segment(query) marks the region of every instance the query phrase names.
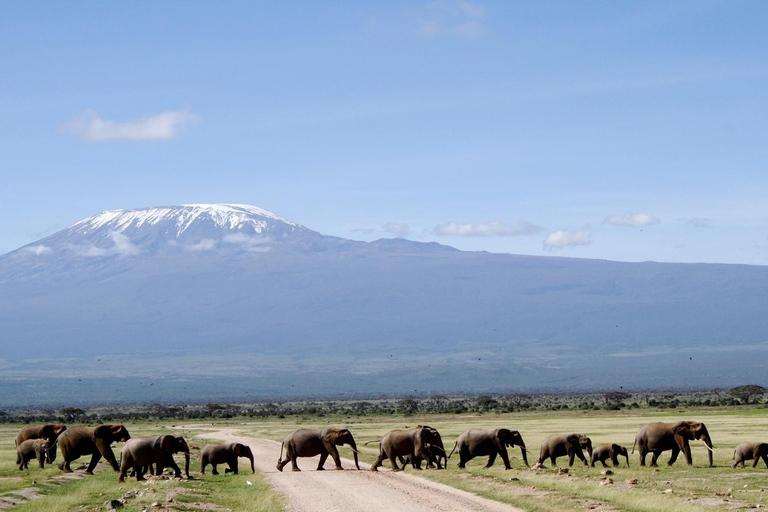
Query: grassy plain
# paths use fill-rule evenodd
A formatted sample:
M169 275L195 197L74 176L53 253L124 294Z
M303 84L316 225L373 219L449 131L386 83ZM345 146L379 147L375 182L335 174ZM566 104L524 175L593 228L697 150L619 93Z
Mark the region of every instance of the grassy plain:
M681 457L673 467L666 467L669 451L660 456L660 468L640 468L637 454L629 456L632 467L611 467L613 484L603 485L602 467L588 468L577 462L566 475L551 469L531 470L523 464L518 447L510 449L513 470L505 471L499 459L491 469L484 469L485 457L472 460L465 470L458 469L456 455L452 458L446 471L422 470L420 476L533 511L578 510L620 510L635 511L722 510L768 506L768 470L760 464L760 468L731 468L733 449L741 441L768 440L768 409L758 408L721 409L656 412L652 410L610 411L571 411L462 415L288 417L261 421L250 418L238 418L214 422L224 428L240 428L243 435L280 441L285 434L297 428L345 425L352 429L361 451L361 461L372 463L379 452L376 444L365 446L364 442L378 439L390 429L426 424L438 428L449 450L458 434L467 429L504 427L519 430L528 446L530 464L537 462L540 441L550 434L578 432L591 436L594 445L616 442L631 449L637 429L647 422L692 419L706 422L716 448L714 469L707 467L706 450L701 442L692 442L694 466L689 467ZM6 424L0 428L0 497L30 487L40 488L43 497L15 506L14 511L102 510L106 500L120 498L128 491L137 491L138 496L126 500L125 510L130 512L147 509L156 501L168 510L245 510L282 511L282 500L258 474L222 475L199 475L199 449L204 443L193 436L203 431L189 430L183 433L192 441L194 481L158 480L142 483L131 480L119 485L115 474L108 467L91 477L63 482L53 487L43 486L62 473L54 466L40 470L34 462L29 471L19 472L15 466L14 437L20 426ZM171 432L167 422L146 422L126 425L133 436ZM351 450L342 447L342 456L351 458ZM310 471L313 464L307 461L301 466ZM624 481L635 477L639 483L632 485ZM559 465L567 466L567 458L559 458ZM83 457L78 463L88 463Z

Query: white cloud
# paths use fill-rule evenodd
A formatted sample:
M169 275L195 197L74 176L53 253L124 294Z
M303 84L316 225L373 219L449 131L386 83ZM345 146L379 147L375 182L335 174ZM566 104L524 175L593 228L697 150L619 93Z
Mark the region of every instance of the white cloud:
M216 241L212 239L202 239L194 244L184 246L184 249L189 251L196 252L209 251L215 249Z
M680 220L684 222L684 223L691 227L700 228L708 228L712 227L712 219L704 218L685 218Z
M545 249L553 250L565 247L572 247L586 245L592 243L590 226L586 226L579 231L568 231L562 230L553 232L547 235L547 236L543 243L544 250Z
M24 251L39 256L51 253L54 251L51 248L42 244L37 244L39 245L29 246L24 248Z
M387 232L393 234L398 237L407 237L411 232L409 227L407 224L390 222L383 225L382 229Z
M485 7L480 4L461 0L457 1L439 0L430 4L429 16L433 19L420 25L420 32L429 37L433 37L446 35L470 38L479 38L485 34L485 27L481 21L485 15Z
M643 213L636 214L632 213L628 213L624 215L609 215L604 221L604 223L620 226L638 227L642 227L660 223L660 219L649 214Z
M494 221L486 223L450 223L437 226L433 229L433 233L440 236L516 236L537 234L541 231L540 227L526 221L520 221L515 225L510 225L503 222Z
M65 126L66 130L74 134L81 140L87 142L93 142L127 140L140 140L167 141L176 138L180 129L191 123L196 122L200 119L187 108L179 110L166 111L159 114L125 122L115 122L102 119L95 111L88 109L68 122Z
M132 256L139 253L140 249L131 242L127 236L116 231L111 231L109 235L114 243L113 252L122 256Z
M255 252L266 252L270 250L270 244L272 241L271 237L256 235L246 235L248 234L238 232L224 236L223 241L226 243L238 245L245 247L248 251Z

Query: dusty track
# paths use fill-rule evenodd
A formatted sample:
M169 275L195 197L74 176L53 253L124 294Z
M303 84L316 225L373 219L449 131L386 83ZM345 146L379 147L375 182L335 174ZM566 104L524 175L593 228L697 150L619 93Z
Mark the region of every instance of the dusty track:
M239 436L236 429L221 429L198 437L229 442L240 442L250 446L254 454L256 467L273 487L285 497L288 510L292 512L348 512L352 511L399 512L405 510L416 512L429 512L434 511L521 512L519 509L441 484L436 483L402 472L394 473L385 469L376 473L369 471L370 465L361 463L361 471L355 470L353 461L341 459L346 471L327 470L315 471L319 457L299 459L300 472L292 472L289 465L284 472L278 472L275 466L280 454L280 444L273 441ZM325 467L334 468L333 461L329 458ZM241 472L246 465L240 464Z

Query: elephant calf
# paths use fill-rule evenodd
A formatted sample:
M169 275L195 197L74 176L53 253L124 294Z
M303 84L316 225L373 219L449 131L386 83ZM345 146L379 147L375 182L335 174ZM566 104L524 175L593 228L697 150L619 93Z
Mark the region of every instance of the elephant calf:
M52 463L50 452L51 443L46 439L27 439L17 446L17 463L20 470L28 469L28 462L34 458L37 458L40 468L44 468L45 462Z
M121 451L119 482L123 482L129 469L133 468L138 482L143 479L144 469L155 465L157 475L162 475L164 468L169 467L173 469L176 478L181 478L181 471L173 458L173 454L182 452L185 456L185 469L186 477L189 478L190 450L185 440L182 436L162 435L152 437L142 438L132 438L126 442Z
M238 474L238 457L244 457L250 459L252 472L255 473L254 458L250 447L241 443L236 443L214 443L206 445L201 451L201 474L205 474L205 468L210 463L212 467L212 474L218 475L217 464L228 464L228 468L224 472L229 473Z
M589 464L583 453L583 449L586 449L591 458L593 452L591 439L583 434L571 434L569 435L555 434L547 437L542 443L538 464L542 464L548 457L554 467L556 464L556 459L561 456L569 456L569 466L573 466L575 456L583 461L585 465Z
M476 456L489 456L488 462L485 467L490 468L495 462L497 455L501 457L506 470L511 469L508 455L507 447L520 446L523 459L527 467L528 463L525 444L519 432L503 428L498 429L471 429L464 432L458 437L449 457L457 450L460 458L458 468L464 468L467 462Z
M732 467L736 467L740 463L741 467L745 467L744 460L753 460L752 468L756 468L761 457L768 468L768 443L761 442L753 443L746 442L738 445L734 452L734 458L736 459Z
M591 456L591 467L594 467L596 462L601 462L604 468L607 466L606 461L609 458L612 462L614 467L619 466L618 455L625 456L628 468L630 466L627 448L614 443L610 444L601 445L595 448Z
M371 470L376 472L383 461L388 458L392 466L392 471L401 471L397 464L397 458L401 456L411 456L414 461L418 459L430 461L431 457L430 448L434 444L437 449L435 434L436 430L427 426L419 426L409 429L396 429L389 432L382 438L378 441L370 441L380 443L380 453L376 462L372 465Z

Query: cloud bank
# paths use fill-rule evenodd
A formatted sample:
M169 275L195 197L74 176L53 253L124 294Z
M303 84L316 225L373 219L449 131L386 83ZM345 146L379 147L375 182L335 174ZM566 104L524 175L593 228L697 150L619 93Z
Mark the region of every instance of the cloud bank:
M661 223L660 219L649 214L643 213L633 214L635 213L628 213L624 215L609 215L604 221L604 223L618 226L637 227L642 227Z
M590 226L586 226L579 231L568 231L562 230L553 232L547 235L547 236L543 243L544 249L551 250L555 250L567 247L573 247L587 245L592 243Z
M422 23L420 27L421 33L429 37L446 36L454 36L466 38L478 38L484 35L486 31L483 21L485 14L485 7L477 3L460 0L456 1L438 0L430 4L430 21Z
M526 221L520 221L515 225L510 225L503 222L494 221L486 223L450 223L436 226L433 230L433 233L439 236L467 236L474 237L497 236L516 236L537 234L541 231L540 227Z
M180 130L187 125L196 122L200 119L187 108L179 110L163 112L159 114L125 122L115 122L103 119L93 110L89 109L70 120L65 126L66 130L75 135L81 140L87 142L122 141L126 140L143 141L168 141L176 138Z

